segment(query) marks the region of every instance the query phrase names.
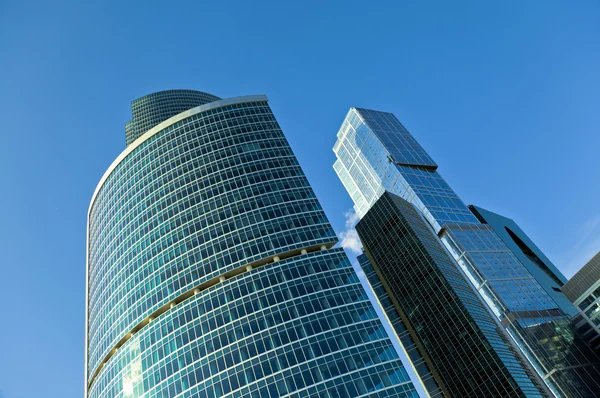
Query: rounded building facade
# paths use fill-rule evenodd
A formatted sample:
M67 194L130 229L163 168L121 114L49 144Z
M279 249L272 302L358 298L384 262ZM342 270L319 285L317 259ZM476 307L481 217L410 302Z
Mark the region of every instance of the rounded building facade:
M136 101L150 105L125 128L139 133L105 173L93 196L88 215L86 337L86 393L89 398L120 397L351 397L356 396L417 397L416 390L342 249L331 248L338 240L272 113L264 96L250 96L222 100L198 91L192 103L182 105L185 109L173 107L186 89L150 94L161 101ZM146 130L149 114L155 124Z

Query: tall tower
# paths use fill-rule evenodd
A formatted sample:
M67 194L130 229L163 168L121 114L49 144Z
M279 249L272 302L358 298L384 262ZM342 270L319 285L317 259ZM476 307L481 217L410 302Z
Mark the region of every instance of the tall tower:
M469 208L481 223L489 225L504 243L520 261L565 314L572 316L577 315L577 309L565 294L561 290L567 281L563 274L556 267L535 244L516 222L509 218L477 206L469 205Z
M342 397L365 396L418 397L410 375L398 356L342 249L332 247L338 240L269 107L266 96L249 96L226 99L188 90L173 90L148 95L133 102L133 119L126 124L126 148L106 171L93 194L88 215L87 248L86 354L86 396L90 398L123 397Z
M600 354L600 252L592 257L562 288L567 297L577 306L578 312L573 321L580 332L593 348L596 352Z
M518 355L466 280L422 216L412 204L386 191L361 220L356 227L370 261L394 303L403 322L429 368L440 390L448 397L543 397L540 385L527 367L520 363Z
M570 324L569 316L541 285L529 268L538 267L530 257L526 266L496 233L493 226L481 222L456 194L437 171L438 166L393 114L365 109L351 108L340 128L334 148L337 159L333 167L355 203L355 210L361 218L357 230L372 265L385 288L386 297L392 301L441 389L450 388L456 377L463 377L467 382L473 378L473 361L465 361L467 369L458 373L437 357L441 354L434 349L426 332L431 325L442 327L442 318L412 318L417 312L425 316L426 300L440 300L438 307L428 307L433 311L441 311L440 317L449 310L467 311L462 322L466 326L475 313L466 304L471 296L463 287L469 285L488 313L484 322L475 322L481 331L474 334L490 343L490 335L485 333L492 320L502 333L489 356L491 362L505 353L514 352L502 372L512 376L521 390L520 381L546 384L542 388L556 396L573 397L595 396L600 390L600 360ZM420 286L434 274L441 285L438 292L432 286ZM415 267L429 270L427 274L410 276ZM422 301L410 302L412 295L420 297ZM519 256L526 257L527 253L517 248ZM468 281L467 285L456 282L457 278ZM391 234L398 239L390 241Z

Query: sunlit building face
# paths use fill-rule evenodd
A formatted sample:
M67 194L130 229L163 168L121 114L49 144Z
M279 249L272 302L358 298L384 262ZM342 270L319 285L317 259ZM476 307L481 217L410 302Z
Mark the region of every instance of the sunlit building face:
M86 384L88 397L319 397L387 396L396 397L417 397L416 390L342 249L332 247L338 240L263 95L223 99L190 90L173 90L145 96L133 102L133 119L126 124L127 147L104 174L92 198L88 218L88 274Z
M514 390L533 391L537 383L546 394L570 397L595 396L600 389L600 360L575 331L570 320L570 305L552 289L550 283L562 283L552 264L547 264L518 237L500 236L496 231L504 221L485 213L495 221L492 226L467 207L438 172L438 166L394 115L390 113L351 107L340 129L333 149L336 155L334 169L354 202L355 212L361 217L358 232L369 259L379 259L373 263L364 258L360 262L368 275L375 269L385 290L378 289L380 302L393 302L404 322L398 322L399 335L411 330L412 344L421 345L420 353L440 387L452 396L463 396L474 388L451 390L448 386L455 383L459 375L452 373L459 364L451 366L451 358L435 362L433 357L440 354L429 343L432 337L417 333L435 325L443 329L441 318L434 315L454 307L459 292L475 291L480 302L484 303L494 319L489 319L485 312L476 316L474 307L467 311L473 319L484 319L490 330L501 327L499 338L488 336L485 344L495 348L492 356L504 357L502 368L508 370ZM415 267L430 270L448 283L447 295L442 294L442 285L421 286L424 277L407 277ZM421 302L446 297L444 302L410 321L410 315L423 311L424 304L415 309L407 299L412 288L415 295L424 293ZM464 387L472 383L476 361L465 359ZM404 241L406 234L422 232L412 245ZM452 285L451 281L459 277L472 285L466 291L462 283ZM494 385L489 391L480 391L480 396L493 396ZM417 258L397 259L412 251ZM389 240L391 230L398 234L397 239ZM461 272L455 275L450 270L449 264ZM407 219L402 231L399 219ZM474 341L473 352L477 352L478 341ZM464 331L455 325L457 334ZM427 253L438 253L429 258Z

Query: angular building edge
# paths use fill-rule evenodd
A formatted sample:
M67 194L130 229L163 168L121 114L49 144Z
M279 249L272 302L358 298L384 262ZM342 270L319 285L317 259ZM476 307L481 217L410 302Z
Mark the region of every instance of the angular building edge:
M572 307L556 289L564 280L534 257L525 258L530 250L510 247L495 232L493 226L486 225L464 203L440 175L430 157L392 113L355 108L351 108L337 134L337 140L333 148L336 158L334 169L354 202L354 210L362 219L383 193L388 191L410 202L421 213L479 295L480 300L511 337L511 346L526 359L555 394L587 397L600 387L598 358L578 335L570 323L569 317ZM532 270L544 272L539 281L532 274ZM556 285L544 284L544 277L557 281ZM517 240L527 235L514 233ZM557 303L562 296L562 307Z
M446 396L463 396L469 390L459 391L460 385L474 377L480 377L478 396L552 396L543 381L516 350L510 349L509 337L497 323L492 315L480 300L477 293L466 279L429 224L414 205L398 196L386 191L359 222L356 228L370 263L375 270L381 282L439 387ZM444 313L453 308L459 312L454 312L452 318L454 322L463 322L462 326L465 342L448 345L433 343L442 332L446 333L444 341L449 341L457 330L448 330L435 312ZM427 276L403 283L403 287L391 284L398 282L395 275L422 274L431 276L438 281L435 293L426 290L425 285L415 289L414 284L426 282ZM483 361L476 366L470 362L463 372L474 372L477 368L484 373L456 374L449 379L448 374L457 371L464 360ZM402 268L386 263L392 258L404 258L413 267ZM442 358L450 346L465 352L461 354ZM436 306L422 313L424 307L435 298ZM377 249L375 243L381 241L384 245L387 238L386 250ZM393 251L392 240L404 248L399 251ZM482 368L484 364L497 366L496 370ZM436 346L437 350L425 348L423 341L429 346ZM493 376L499 378L492 382L485 379ZM415 298L421 304L407 303ZM429 314L429 321L423 321L425 314ZM385 220L379 219L382 215L390 217ZM519 386L511 392L511 386ZM374 235L376 229L381 235ZM465 333L472 327L472 333ZM467 348L472 348L473 352L469 353Z

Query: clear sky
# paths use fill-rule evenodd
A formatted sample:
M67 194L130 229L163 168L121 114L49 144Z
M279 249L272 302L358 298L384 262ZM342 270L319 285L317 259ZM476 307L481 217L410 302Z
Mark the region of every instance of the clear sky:
M130 100L152 92L172 88L198 89L223 97L267 93L273 110L336 230L342 232L351 201L332 170L334 137L349 107L356 106L393 112L440 165L439 171L464 200L513 218L568 277L600 249L600 111L600 4L596 1L397 1L209 1L177 2L127 1L0 1L0 216L0 303L0 398L81 397L84 381L85 223L89 200L100 177L125 145L124 124L130 117Z

